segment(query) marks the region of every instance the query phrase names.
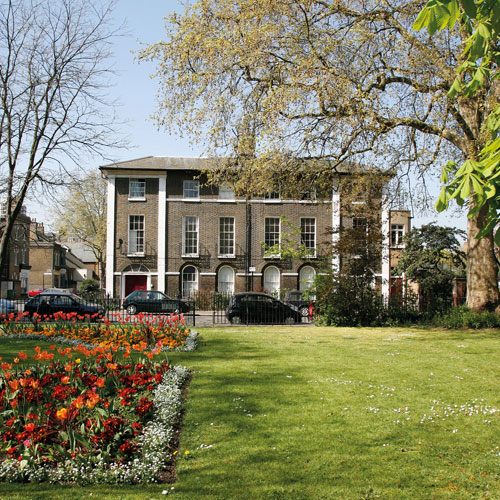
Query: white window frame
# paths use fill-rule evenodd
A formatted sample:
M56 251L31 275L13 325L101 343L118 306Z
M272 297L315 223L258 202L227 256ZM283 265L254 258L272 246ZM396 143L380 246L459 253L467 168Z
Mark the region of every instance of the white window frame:
M199 257L199 216L183 216L182 221L182 257ZM188 232L192 233L196 233L196 252L189 252L186 250L191 250L191 248L188 248L187 241ZM194 232L191 228L188 231L187 224L195 221L196 223L196 228Z
M299 271L299 291L303 292L307 291L311 289L314 283L314 280L316 276L316 271L314 267L306 265L302 267ZM308 271L311 270L312 272L312 277L311 281L306 280L303 276L306 270Z
M146 178L129 178L129 190L128 201L146 201ZM140 190L131 188L133 184L142 185L142 189ZM134 193L139 192L139 195Z
M266 292L272 294L276 294L276 296L279 296L280 291L281 279L281 274L279 270L276 266L270 266L265 268L263 275L263 287ZM272 271L270 270L276 271L278 275L277 286L276 288L270 289L266 287L266 283L277 283L268 281L266 282L266 276Z
M274 245L268 245L267 240L267 221L273 219L278 219L279 223L278 224L278 240L277 244L279 245L281 244L281 218L279 217L265 217L264 220L264 242L265 248L274 246L276 243L272 244ZM265 255L265 258L278 258L282 255L279 253L277 254L273 254Z
M132 256L145 256L145 215L141 214L129 214L128 219L128 236L127 255ZM132 217L142 218L142 229L131 229L131 225ZM139 231L142 231L142 245L140 242ZM132 244L133 239L136 241ZM139 222L140 218L136 220ZM133 247L134 251L131 250Z
M199 180L188 179L183 181L183 199L188 200L200 200L200 189Z
M217 283L217 291L223 293L233 294L234 292L235 280L235 276L234 269L230 266L223 266L218 270ZM221 278L225 270L228 270L231 274L232 281L222 281ZM220 286L228 284L231 285L227 287L225 286ZM229 288L223 290L222 288Z
M218 257L235 257L235 217L230 216L219 217L218 232L219 232L218 239ZM232 252L223 252L221 224L223 219L232 219L232 240L231 244L232 248Z
M317 222L315 217L301 217L300 221L301 227L301 244L305 247L308 252L306 255L307 258L316 258L316 247L317 241L316 237L317 231ZM313 221L313 229L314 229L313 233L309 232L304 232L303 221L307 221L305 220ZM313 234L313 246L307 246L304 242L303 235Z
M281 201L281 193L278 191L273 191L269 192L266 192L264 195L264 200L267 202L274 202L276 203Z
M197 292L198 290L199 279L198 278L198 268L190 264L183 267L181 273L181 289L183 298L188 298L192 296L192 292ZM185 278L185 271L190 268L194 268L194 275L195 279L192 281L187 281L183 278ZM186 293L186 283L193 283L194 285L190 287L189 292L190 293Z
M405 228L404 224L391 224L391 233L390 235L391 247L396 248L403 248L404 244L403 242L404 240ZM396 242L394 242L394 240L393 235L397 234Z

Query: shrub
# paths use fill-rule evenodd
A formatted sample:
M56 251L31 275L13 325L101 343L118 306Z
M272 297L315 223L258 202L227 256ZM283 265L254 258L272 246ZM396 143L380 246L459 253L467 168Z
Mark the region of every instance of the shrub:
M468 328L474 329L491 328L496 328L500 327L500 317L492 312L487 312L475 313L465 306L461 306L451 308L445 312L434 317L433 321L433 325L451 329Z
M99 282L94 279L87 279L82 282L81 287L79 291L82 298L86 300L92 301L97 300L100 296L100 289Z

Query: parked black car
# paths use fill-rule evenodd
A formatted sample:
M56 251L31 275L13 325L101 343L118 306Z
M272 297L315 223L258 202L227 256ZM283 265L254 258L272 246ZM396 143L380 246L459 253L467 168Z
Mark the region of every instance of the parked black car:
M79 297L73 294L65 292L43 292L28 300L25 304L24 309L31 317L35 313L42 315L52 316L55 312L71 313L75 313L82 316L87 315L94 316L92 315L104 316L105 312L103 308L96 304L86 302Z
M124 299L123 304L123 308L131 315L141 312L155 313L172 314L186 313L190 310L190 306L188 302L178 299L174 299L169 297L163 293L158 291L135 290Z
M249 323L282 323L291 324L301 322L301 315L297 307L283 303L272 296L263 293L245 292L233 296L226 311L226 317L232 324Z
M309 310L311 303L314 307L314 300L304 298L303 292L295 290L296 291L288 291L286 299L286 303L296 306L300 312L303 317L309 317Z

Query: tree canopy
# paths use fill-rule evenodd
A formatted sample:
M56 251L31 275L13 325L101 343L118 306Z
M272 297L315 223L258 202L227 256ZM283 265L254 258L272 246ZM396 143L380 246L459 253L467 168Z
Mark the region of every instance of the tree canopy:
M415 282L420 286L420 292L428 296L429 300L437 305L440 300L451 302L452 282L453 278L463 276L465 269L465 254L462 249L459 238L465 237L465 232L454 228L438 226L434 224L428 224L412 230L405 236L405 246L399 260L396 272L400 274L404 274L406 278Z
M252 182L261 176L263 187L275 165L289 166L292 175L299 159L325 160L328 173L358 165L400 170L411 168L422 174L445 158L457 161L475 158L485 144L481 126L495 108L498 99L494 89L479 95L451 99L448 94L455 84L456 70L462 61L463 34L443 30L430 37L425 31L414 32L413 24L423 6L420 0L398 0L390 3L377 0L238 0L198 0L181 15L171 15L166 22L166 39L142 50L140 58L157 61L157 77L160 86L156 120L170 130L181 130L195 139L204 141L208 152L243 160L252 166ZM478 240L486 210L480 210L469 221L469 259L476 273L469 276L470 306L478 310L498 303L497 270L491 233ZM313 178L322 179L322 173L316 172Z
M107 63L110 53L110 45L115 33L109 26L111 4L84 0L0 0L0 196L6 208L6 223L0 239L0 266L3 266L14 221L20 212L28 191L35 186L61 185L69 181L71 167L79 166L84 153L97 154L118 143L114 139L115 130L110 103L106 97L106 89L111 72Z
M57 211L55 225L61 239L72 237L86 244L92 251L99 265L101 283L104 283L106 247L106 215L107 185L105 180L101 177L100 171L89 173L76 182L72 183L56 206Z

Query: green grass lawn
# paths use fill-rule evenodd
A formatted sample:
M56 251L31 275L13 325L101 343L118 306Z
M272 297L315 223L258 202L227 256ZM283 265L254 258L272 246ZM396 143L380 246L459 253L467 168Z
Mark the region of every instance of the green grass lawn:
M168 497L180 500L215 499L279 499L301 500L338 499L500 499L500 390L500 331L478 331L448 332L404 328L392 329L357 329L298 327L230 327L201 330L199 349L193 353L173 353L168 356L172 363L188 365L195 373L190 386L177 466L178 480L174 485L77 487L67 486L0 484L0 499L159 499ZM6 360L22 348L29 352L28 341L16 345L1 339L0 353Z

